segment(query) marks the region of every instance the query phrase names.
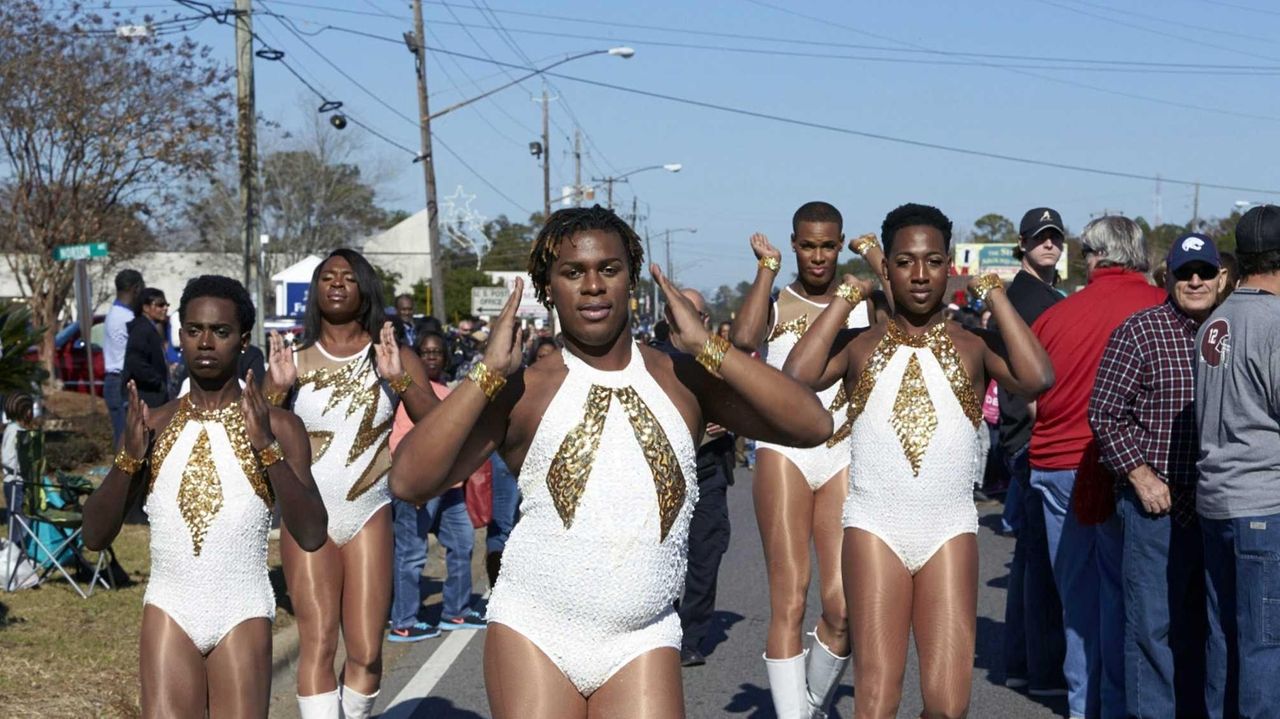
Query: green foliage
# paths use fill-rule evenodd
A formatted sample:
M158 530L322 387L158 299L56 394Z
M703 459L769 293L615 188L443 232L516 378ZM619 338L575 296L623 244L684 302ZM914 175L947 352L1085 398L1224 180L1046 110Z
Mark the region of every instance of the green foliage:
M28 349L40 343L45 330L33 326L31 309L25 305L7 303L0 305L0 393L15 391L31 391L47 378L47 373L41 364L29 360L25 356Z
M969 241L980 243L1018 243L1018 233L1012 221L998 213L989 213L977 219L974 223L974 230L970 233Z
M394 299L399 293L397 289L403 277L403 273L388 270L375 264L373 268L379 279L382 286L383 294L383 298L389 305L393 304Z
M450 323L456 323L460 318L471 314L471 288L476 287L483 287L502 286L502 281L492 281L485 272L471 267L461 267L450 270L445 277L445 298L447 318Z

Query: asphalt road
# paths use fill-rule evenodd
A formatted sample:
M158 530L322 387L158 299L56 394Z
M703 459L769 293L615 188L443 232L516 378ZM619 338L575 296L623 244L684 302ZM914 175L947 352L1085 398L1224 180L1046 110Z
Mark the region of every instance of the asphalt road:
M739 469L736 484L728 493L733 537L721 570L716 621L708 644L714 644L705 666L683 670L687 715L692 719L727 717L767 718L774 717L762 658L768 614L767 590L763 558L751 502L750 473ZM384 717L477 719L489 716L482 678L483 632L458 632L411 645L388 645L384 682L376 708ZM994 533L1001 505L979 506L982 527L979 534L980 568L978 632L970 717L1032 719L1065 715L1065 699L1035 700L1003 686L1002 641L1005 587L1014 540ZM921 711L917 660L913 649L908 664L899 717L917 717ZM291 678L286 682L277 681L272 716L296 716ZM852 717L854 701L851 676L846 672L831 716ZM820 612L816 588L811 586L806 626L811 626ZM428 615L438 611L438 594L428 608Z

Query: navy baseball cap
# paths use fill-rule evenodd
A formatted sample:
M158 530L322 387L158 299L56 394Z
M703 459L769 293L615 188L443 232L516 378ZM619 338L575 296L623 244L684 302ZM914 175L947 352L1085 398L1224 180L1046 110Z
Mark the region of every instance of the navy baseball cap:
M1202 262L1216 268L1220 268L1221 262L1219 253L1213 240L1204 234L1196 233L1188 233L1179 237L1170 248L1167 260L1167 268L1170 273L1175 273L1183 266L1192 262Z
M1238 252L1250 254L1280 250L1280 207L1273 205L1260 205L1252 208L1241 217L1236 227L1237 248Z
M1061 215L1056 210L1046 207L1038 207L1027 211L1022 218L1019 229L1019 234L1022 239L1030 239L1047 229L1055 229L1065 236Z

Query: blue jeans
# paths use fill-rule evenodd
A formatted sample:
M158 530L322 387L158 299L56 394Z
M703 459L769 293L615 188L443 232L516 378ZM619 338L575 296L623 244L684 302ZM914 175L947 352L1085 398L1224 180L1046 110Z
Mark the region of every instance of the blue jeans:
M492 492L493 498L492 517L486 529L486 552L490 554L503 551L507 540L516 522L517 510L520 498L517 480L498 453L492 454Z
M1204 716L1204 667L1206 634L1203 542L1198 525L1180 526L1167 515L1148 515L1131 486L1125 488L1117 502L1117 513L1123 526L1123 586L1125 613L1124 653L1125 693L1128 716L1137 719Z
M1226 717L1280 717L1280 514L1217 520L1200 517L1204 547L1209 627L1205 689L1209 715L1215 719Z
M1056 585L1062 601L1066 644L1063 672L1067 682L1069 711L1072 717L1123 717L1125 709L1123 690L1123 599L1120 583L1122 552L1122 531L1115 515L1098 526L1080 525L1071 508L1071 496L1075 482L1076 470L1040 470L1032 468L1030 484L1042 497L1048 549Z
M412 504L398 499L392 499L394 541L393 596L390 619L392 629L402 629L410 627L418 622L418 613L422 602L421 585L422 573L427 560L427 534L430 526L426 521L426 513L421 511Z
M424 508L428 523L445 549L446 577L444 581L442 619L450 619L463 616L471 604L472 581L471 574L471 561L474 544L474 530L466 509L464 489L460 487L447 490L444 494L429 501Z
M117 372L105 374L104 381L104 401L107 407L113 436L113 448L119 448L124 431L128 405L122 393L121 375Z
M1041 494L1030 487L1030 471L1026 447L1004 457L1010 478L1005 516L1017 516L1015 549L1011 564L1006 599L1004 650L1006 677L1026 678L1030 689L1053 689L1065 686L1062 672L1065 649L1062 621L1063 615L1050 561Z

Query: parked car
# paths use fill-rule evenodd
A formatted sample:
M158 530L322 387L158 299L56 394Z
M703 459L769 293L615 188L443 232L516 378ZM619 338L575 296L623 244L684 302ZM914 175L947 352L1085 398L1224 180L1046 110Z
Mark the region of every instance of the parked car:
M54 377L62 381L65 390L86 393L90 392L88 365L84 343L80 336L80 324L76 322L68 325L56 333L54 343L54 354L52 362ZM105 365L101 344L105 315L95 315L93 328L90 339L90 349L93 365L93 394L103 396ZM26 354L33 361L38 360L38 348L32 346Z

